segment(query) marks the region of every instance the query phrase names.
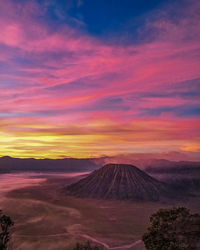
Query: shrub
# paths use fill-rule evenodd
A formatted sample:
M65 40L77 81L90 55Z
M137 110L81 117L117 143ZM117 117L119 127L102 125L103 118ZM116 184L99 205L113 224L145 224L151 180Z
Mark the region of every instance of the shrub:
M195 250L199 249L200 233L200 214L190 214L189 210L183 207L177 207L179 208L165 209L160 209L154 214L150 217L150 221L151 225L148 229L148 232L143 235L143 240L145 247L149 250L186 250L190 249L191 250Z
M89 241L86 241L88 242L84 244L78 243L77 243L75 248L73 249L76 250L103 250L103 248L96 245L94 246L93 247Z
M6 250L7 248L8 243L10 239L10 235L9 228L14 225L14 224L10 217L3 214L1 210L0 211L0 250Z

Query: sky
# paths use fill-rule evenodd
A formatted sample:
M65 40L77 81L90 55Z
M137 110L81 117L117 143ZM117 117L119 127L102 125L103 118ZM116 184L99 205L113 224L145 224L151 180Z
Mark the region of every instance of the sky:
M8 155L13 157L56 158L74 157L81 158L120 155L158 155L162 158L167 155L176 160L176 156L184 155L184 159L200 160L200 148L199 144L200 134L200 18L200 4L198 0L139 0L28 0L0 0L0 156Z

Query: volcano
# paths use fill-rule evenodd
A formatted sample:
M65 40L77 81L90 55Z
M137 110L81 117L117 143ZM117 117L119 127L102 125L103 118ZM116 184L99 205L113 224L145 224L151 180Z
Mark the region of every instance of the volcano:
M135 200L158 201L162 196L166 196L169 192L166 187L163 183L158 181L147 174L138 168L132 165L122 164L108 164L93 172L87 177L82 179L77 182L70 185L66 188L67 194L83 198L87 198L119 200Z

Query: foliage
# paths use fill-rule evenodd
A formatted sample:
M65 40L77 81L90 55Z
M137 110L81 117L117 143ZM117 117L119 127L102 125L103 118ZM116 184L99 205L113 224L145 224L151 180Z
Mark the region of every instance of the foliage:
M76 250L103 250L103 248L96 245L95 246L91 246L91 244L88 240L87 243L83 244L79 243L77 243L75 248L73 249Z
M6 250L7 248L8 243L10 239L9 227L13 226L14 224L10 217L3 214L1 210L0 211L0 250Z
M150 217L150 221L151 225L148 229L148 232L143 235L143 240L145 247L149 250L186 250L190 249L191 250L195 250L199 249L200 237L200 214L190 214L189 210L183 207L176 207L178 208L166 209L160 209L154 214Z

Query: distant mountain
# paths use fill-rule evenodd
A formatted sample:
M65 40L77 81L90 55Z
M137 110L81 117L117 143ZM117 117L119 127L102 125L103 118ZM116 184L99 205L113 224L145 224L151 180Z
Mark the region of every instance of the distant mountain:
M143 158L136 158L132 157L132 159L128 154L127 158L126 156L117 156L109 157L107 156L99 158L93 159L94 162L98 164L103 165L107 164L111 162L117 164L121 164L121 163L125 164L129 164L137 166L141 169L142 169L148 172L160 172L164 173L176 171L178 172L180 171L184 172L187 168L189 172L190 171L195 171L199 168L200 170L200 162L196 161L174 161L163 159Z
M18 158L14 158L7 156L3 156L5 157L0 157L0 173L6 172L21 171L83 171L92 171L99 168L104 165L111 162L118 164L122 163L122 160L114 157L104 157L98 158L78 159L74 158L56 159L38 159L30 158L26 159ZM179 162L162 159L136 159L132 160L128 159L123 159L123 163L134 165L138 166L139 168L152 175L157 174L165 174L169 173L180 174L193 174L198 175L200 172L200 162L180 161Z
M92 171L95 169L99 168L100 166L91 160L89 159L76 159L72 158L60 159L35 159L31 158L27 159L13 158L6 156L4 157L0 157L0 173L17 172L21 171L25 171L54 172L66 172L87 171Z
M65 188L67 193L68 194L73 195L77 197L86 197L100 199L106 199L129 200L140 200L157 201L163 196L165 196L170 193L169 189L161 182L160 182L148 175L146 173L134 166L125 164L108 164L95 171L85 178Z
M182 161L177 162L165 160L155 160L150 163L146 165L145 170L149 173L156 173L165 174L169 173L180 174L195 174L199 173L200 175L200 162Z
M160 181L167 183L169 185L175 190L185 195L199 195L200 193L200 162L185 162L187 161L172 162L164 160L158 160L151 164L146 166L146 172L152 176Z

